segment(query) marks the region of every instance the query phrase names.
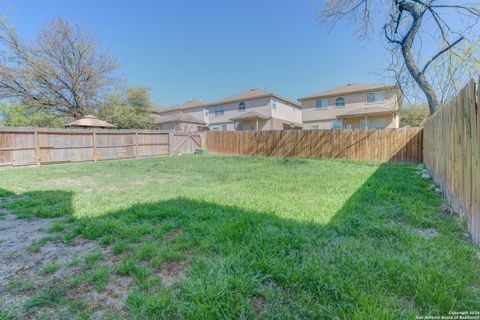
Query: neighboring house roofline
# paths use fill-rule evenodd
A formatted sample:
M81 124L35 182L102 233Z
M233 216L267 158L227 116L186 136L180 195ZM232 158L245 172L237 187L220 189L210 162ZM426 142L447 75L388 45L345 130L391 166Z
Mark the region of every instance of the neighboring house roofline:
M157 103L150 103L150 104L145 110L146 113L150 113L157 114L164 112L167 108L162 105L161 105Z
M347 84L347 85L336 88L322 92L296 99L301 102L316 99L323 98L336 97L338 96L355 94L372 92L381 91L386 91L394 89L399 89L398 85L373 84L372 84Z
M156 111L149 111L152 113L160 114L167 113L173 111L179 111L191 109L204 107L207 103L201 100L197 99L193 99L170 107L165 107Z
M206 122L195 117L191 115L183 113L184 112L180 112L178 113L173 115L158 119L153 122L156 124L177 123L181 122L186 123L188 123L197 124L205 126Z
M205 105L207 107L219 106L225 104L238 102L254 100L259 99L272 97L292 105L297 108L302 109L300 104L286 98L270 92L268 92L262 89L255 88L244 92L239 93L229 97L212 102Z

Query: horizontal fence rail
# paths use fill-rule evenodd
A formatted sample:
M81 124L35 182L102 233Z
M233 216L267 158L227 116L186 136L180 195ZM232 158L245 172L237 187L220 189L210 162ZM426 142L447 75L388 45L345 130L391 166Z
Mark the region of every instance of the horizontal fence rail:
M455 211L467 219L470 233L475 242L480 242L480 192L479 187L480 181L479 177L480 145L480 113L478 109L480 94L473 79L459 94L447 104L424 122L424 148L425 164L432 174L435 181L440 184L445 196Z
M191 153L203 145L202 133L147 130L110 130L61 129L25 128L6 128L0 128L0 166L12 166L35 165L74 162L95 161L119 159L125 159L182 153Z
M210 152L215 153L239 155L288 157L315 157L362 160L380 161L384 162L419 163L423 161L423 145L422 128L403 128L401 129L372 129L350 130L317 130L267 131L243 131L238 132L232 131L210 131L205 133L206 145Z

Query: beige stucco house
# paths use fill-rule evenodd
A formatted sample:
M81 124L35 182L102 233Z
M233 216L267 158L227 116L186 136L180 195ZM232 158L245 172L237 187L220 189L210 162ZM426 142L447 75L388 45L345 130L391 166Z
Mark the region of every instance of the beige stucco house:
M153 118L156 128L162 130L196 131L209 130L230 131L235 130L239 131L246 130L271 130L300 129L302 120L301 108L300 104L261 89L253 89L210 103L195 99L169 108L159 107L150 109L149 112Z
M399 116L399 111L401 100L401 96L399 87L381 84L347 84L347 85L326 91L314 94L298 99L302 105L302 120L304 129L326 129L339 128L348 129L371 128L399 128L400 121Z
M301 108L299 104L277 95L257 88L248 90L214 102L207 105L208 109L209 119L208 125L210 130L236 131L251 130L273 130L300 129L302 121Z
M155 128L161 130L194 131L202 131L207 129L208 117L208 112L206 112L205 101L194 99L168 108L159 106L150 109L149 112L153 119L154 125Z

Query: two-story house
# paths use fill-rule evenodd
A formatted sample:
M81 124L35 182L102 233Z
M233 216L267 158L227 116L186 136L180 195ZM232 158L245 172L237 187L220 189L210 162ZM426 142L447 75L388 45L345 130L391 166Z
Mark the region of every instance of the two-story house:
M257 88L248 90L208 104L209 112L209 118L208 125L211 130L215 130L230 131L234 130L238 131L247 130L272 130L301 129L302 123L301 107L299 104L277 95Z
M401 100L401 94L398 87L394 86L379 84L347 84L347 85L319 93L314 94L298 99L302 105L302 120L304 129L326 129L339 128L348 129L371 128L398 128L400 123L399 116L399 112Z
M193 131L202 131L207 129L208 121L208 109L205 102L197 99L195 99L167 108L158 106L149 110L150 115L152 116L155 128L162 130Z

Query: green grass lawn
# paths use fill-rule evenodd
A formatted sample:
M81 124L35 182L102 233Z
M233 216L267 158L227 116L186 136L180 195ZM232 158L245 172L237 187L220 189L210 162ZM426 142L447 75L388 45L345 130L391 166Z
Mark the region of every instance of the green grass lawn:
M432 182L416 176L416 166L332 160L259 158L188 155L171 157L0 170L0 196L27 195L1 205L26 218L69 216L66 222L53 225L50 231L68 242L80 237L97 241L104 247L112 248L115 268L101 266L105 259L100 251L74 263L85 265L85 272L72 281L91 283L100 292L115 274L131 277L135 283L124 302L124 317L142 319L224 319L254 318L381 319L414 318L418 315L446 315L450 311L480 310L480 264L477 247L464 239L465 225L459 218L441 211L442 198L427 188ZM72 283L37 289L50 309L68 298ZM158 271L166 266L181 269L182 277L171 286L163 286ZM88 305L73 309L76 315L89 316ZM43 272L58 272L59 265L49 265Z

